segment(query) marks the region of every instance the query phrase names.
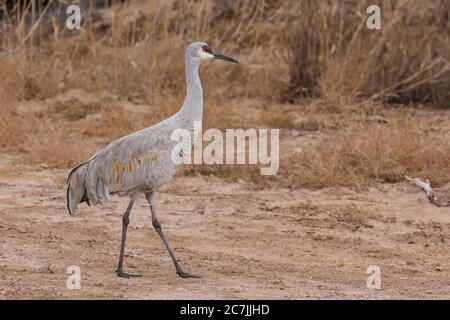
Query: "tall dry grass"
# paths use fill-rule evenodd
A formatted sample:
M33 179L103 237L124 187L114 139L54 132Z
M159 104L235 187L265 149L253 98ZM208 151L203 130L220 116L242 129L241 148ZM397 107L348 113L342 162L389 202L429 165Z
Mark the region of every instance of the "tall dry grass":
M286 95L291 99L296 96L312 95L325 98L329 103L341 106L355 101L375 99L391 102L407 103L428 102L442 108L450 108L450 2L443 0L430 1L410 0L399 1L385 0L375 2L350 0L340 1L320 1L306 0L298 3L299 18L292 27L295 31L291 33L291 46L293 50L291 74L291 85ZM369 30L366 26L366 8L371 4L378 4L381 9L381 30Z
M301 155L282 149L282 166L278 177L267 179L259 176L257 167L197 166L186 168L183 174L212 174L233 179L244 178L261 186L272 185L321 187L339 185L360 185L376 180L388 181L397 179L395 173L425 173L431 169L429 178L441 184L449 180L448 163L443 155L449 150L445 141L433 148L423 141L440 141L439 137L425 130L421 139L410 140L411 132L391 123L384 127L342 124L329 126L327 117L339 122L342 115L355 109L371 114L371 101L398 102L430 102L442 108L449 107L449 45L448 2L441 0L425 3L414 0L398 1L381 1L383 23L381 32L364 29L364 19L355 12L364 12L366 2L352 1L314 1L178 0L156 1L117 1L113 8L101 10L104 19L99 20L97 14L88 14L81 31L69 31L52 21L50 28L44 14L30 21L31 4L11 13L0 31L0 151L17 153L22 161L60 167L71 166L85 159L99 147L120 136L153 124L176 112L184 97L183 49L190 41L201 40L241 61L241 65L231 68L223 63L211 63L201 68L205 97L205 127L228 128L268 126L311 131L336 130ZM337 111L340 116L313 111L309 121L300 121L276 107L278 102L306 95L321 99L329 112ZM18 106L36 101L43 106L43 110L18 113ZM82 93L64 102L58 100L61 95L71 94L75 89ZM410 120L415 136L420 137L415 124ZM84 102L83 95L92 97ZM334 150L331 158L326 151ZM406 151L409 156L399 156Z
M109 92L120 100L149 105L146 117L137 119L130 113L120 119L107 106L98 110L106 120L102 121L96 129L87 130L91 136L96 131L99 136L108 131L107 138L111 139L126 131L136 130L154 123L176 112L184 97L183 51L187 43L197 40L206 41L216 48L231 55L236 55L240 52L240 59L247 67L228 68L225 64L218 63L206 66L201 70L206 95L204 100L213 107L205 112L207 126L227 127L227 120L220 116L230 100L240 97L274 100L279 94L282 81L286 82L287 74L277 75L274 71L278 67L268 62L274 59L274 52L264 52L280 40L264 37L265 33L282 29L282 25L269 23L274 17L267 17L269 11L274 12L265 2L235 1L231 14L212 1L172 1L118 1L113 7L102 12L105 19L101 21L85 20L82 31L68 31L53 20L53 32L44 34L40 32L45 20L46 6L41 16L37 15L30 21L32 1L28 5L24 2L6 19L0 34L0 56L3 79L9 79L2 89L7 93L14 91L14 97L3 98L0 105L3 114L1 131L5 133L1 142L2 147L16 149L26 143L13 115L21 101L44 101L76 88L90 93ZM49 129L41 133L39 147L56 143L52 135L73 136L76 131L66 116L70 111L60 112L50 109L40 117L50 119ZM76 163L84 156L84 152L71 155L66 152L58 156L65 159L63 163ZM67 108L72 108L82 119L84 107L76 98ZM21 115L24 122L32 122L36 115ZM29 133L29 148L34 145L36 133ZM252 80L256 75L263 85L255 86ZM35 159L30 154L26 157L32 161L41 161L42 157ZM110 122L114 123L114 133L109 127ZM1 1L0 6L5 8L5 1ZM49 6L57 0L48 2Z
M108 90L127 98L140 98L150 103L164 94L168 97L175 96L179 100L184 95L183 52L187 42L202 40L231 55L238 51L249 59L250 69L237 68L231 69L221 64L205 67L204 74L210 81L203 83L226 83L231 87L237 88L230 95L252 94L259 97L273 97L275 92L268 93L261 88L249 84L254 71L264 80L276 68L267 63L276 53L270 51L281 40L267 35L282 30L284 24L272 23L273 16L267 18L268 6L265 2L234 1L233 15L219 19L213 13L218 10L213 1L172 1L126 1L124 5L118 4L104 13L105 18L100 29L95 23L86 23L82 32L77 31L69 32L63 28L55 29L54 33L44 39L40 39L39 46L31 43L39 37L38 28L31 30L27 29L26 11L13 19L16 24L11 25L2 32L0 39L2 55L13 56L17 73L21 78L18 84L24 86L24 98L46 98L68 88L81 88L89 91ZM222 97L227 90L216 86L215 97ZM252 70L259 68L263 61L268 64L263 70ZM269 52L263 52L266 47Z

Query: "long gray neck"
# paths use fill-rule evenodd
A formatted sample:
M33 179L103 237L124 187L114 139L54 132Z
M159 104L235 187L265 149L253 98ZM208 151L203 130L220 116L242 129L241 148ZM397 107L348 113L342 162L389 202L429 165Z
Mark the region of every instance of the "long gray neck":
M190 57L185 57L185 73L187 89L187 92L185 100L181 108L177 114L177 122L179 128L193 130L194 124L195 121L202 122L203 104L203 95L201 82L199 76L199 63Z

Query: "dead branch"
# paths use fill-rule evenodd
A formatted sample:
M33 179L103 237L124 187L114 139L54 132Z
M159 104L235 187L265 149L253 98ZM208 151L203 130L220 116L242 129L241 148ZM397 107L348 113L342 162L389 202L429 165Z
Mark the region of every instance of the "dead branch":
M414 178L414 179L407 176L405 176L406 179L414 183L425 192L430 202L435 205L439 207L445 207L450 206L450 199L446 202L443 200L435 196L433 190L430 185L430 181L424 181L418 178Z

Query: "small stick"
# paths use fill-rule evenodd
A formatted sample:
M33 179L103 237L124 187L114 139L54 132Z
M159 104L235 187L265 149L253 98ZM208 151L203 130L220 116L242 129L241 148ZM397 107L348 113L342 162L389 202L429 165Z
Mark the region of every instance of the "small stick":
M425 192L430 202L435 205L439 207L445 207L450 206L450 200L447 201L447 203L435 196L428 180L424 181L418 178L414 178L414 179L407 176L405 176L406 179L414 183Z

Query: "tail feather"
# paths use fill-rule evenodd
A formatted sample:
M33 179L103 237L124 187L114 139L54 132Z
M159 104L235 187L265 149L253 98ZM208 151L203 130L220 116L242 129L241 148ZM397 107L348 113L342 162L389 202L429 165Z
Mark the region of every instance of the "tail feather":
M86 201L90 206L89 200L86 193L85 181L89 162L81 164L73 169L70 173L67 180L67 207L70 215L75 215L77 205L82 202Z

